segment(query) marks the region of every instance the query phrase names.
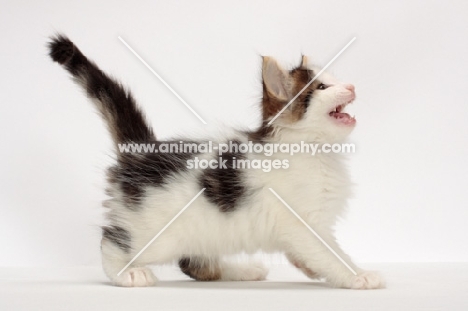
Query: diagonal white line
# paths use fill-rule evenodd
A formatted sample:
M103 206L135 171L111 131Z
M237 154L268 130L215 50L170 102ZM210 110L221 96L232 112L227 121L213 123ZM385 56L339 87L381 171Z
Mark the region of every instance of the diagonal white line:
M163 227L156 235L156 236L151 239L133 258L117 275L118 277L124 271L142 254L159 236L177 219L194 201L203 193L206 188L202 188L194 197L172 218L170 222Z
M357 274L339 255L322 239L318 233L314 230L296 213L272 188L268 188L286 207L304 224L319 240L323 245L331 251L334 256L338 259L355 275L357 275Z
M297 99L298 96L304 91L322 74L339 56L355 41L356 37L353 37L349 43L338 52L326 65L322 68L304 88L300 90L298 94L290 100L286 106L278 112L274 118L268 122L268 125L271 125L279 116L282 113L291 105L293 101Z
M193 110L193 108L180 96L176 93L174 89L167 84L164 79L162 79L160 75L156 73L142 57L131 47L128 44L121 36L118 36L118 38L135 56L153 73L170 91L188 108L202 123L206 125L207 124L201 116Z

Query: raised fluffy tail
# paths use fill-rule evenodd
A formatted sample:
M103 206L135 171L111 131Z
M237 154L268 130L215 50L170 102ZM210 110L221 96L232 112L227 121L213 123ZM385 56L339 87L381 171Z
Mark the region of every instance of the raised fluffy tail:
M155 140L154 134L148 125L143 114L137 106L135 101L129 91L125 90L121 84L110 77L98 68L92 61L88 60L74 44L73 42L63 35L57 35L51 39L48 45L49 49L49 54L53 60L63 66L84 89L95 104L102 116L106 122L113 139L116 144L128 142L147 142Z

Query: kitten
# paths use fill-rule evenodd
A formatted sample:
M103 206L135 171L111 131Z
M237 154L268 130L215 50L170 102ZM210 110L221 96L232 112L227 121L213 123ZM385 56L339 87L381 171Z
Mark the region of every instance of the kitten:
M131 94L84 56L68 38L58 34L49 44L51 58L63 66L84 89L103 117L116 146L117 164L108 170L108 193L111 198L105 202L109 225L104 227L101 245L104 271L114 284L121 286L150 286L157 280L147 265L178 262L182 271L193 279L204 281L219 280L237 281L244 280L264 280L268 270L260 263L239 264L223 260L224 256L242 253L269 252L283 252L293 264L311 278L324 278L336 287L363 289L382 288L384 280L376 272L367 272L357 267L336 243L333 230L337 218L342 212L350 195L350 182L341 154L335 153L300 154L275 153L269 157L260 153L242 153L236 150L222 154L221 159L228 162L226 168L188 169L187 162L197 157L204 159L218 159L218 153L131 153L119 152L118 145L125 143L149 143L160 144ZM303 57L301 65L289 71L282 69L272 57L263 57L262 77L263 81L262 124L254 131L234 131L230 137L219 137L218 143L234 142L236 146L251 141L258 144L311 142L319 144L343 142L355 127L355 119L342 111L355 97L354 86L341 83L325 72L307 88L272 124L268 124L286 104L308 84L318 70L307 65L307 59ZM269 190L274 189L358 274L353 275ZM234 159L253 160L280 160L289 165L267 172L260 169L238 168L231 164ZM125 270L118 276L119 271L204 187L204 192Z

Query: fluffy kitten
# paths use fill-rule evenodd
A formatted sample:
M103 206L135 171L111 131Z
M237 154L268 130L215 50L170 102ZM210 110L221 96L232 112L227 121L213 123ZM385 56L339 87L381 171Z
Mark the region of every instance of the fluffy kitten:
M103 228L102 255L104 271L114 284L122 286L150 286L157 280L147 265L171 263L176 260L184 273L197 280L264 280L268 271L259 263L238 264L223 260L223 256L242 253L252 254L260 250L264 252L284 252L289 260L311 278L324 278L336 287L367 289L383 287L384 282L377 273L364 271L354 265L336 243L332 229L350 194L350 181L342 159L343 155L334 153L294 154L275 153L270 157L255 153L228 152L222 155L222 159L272 160L288 160L288 169L274 169L268 173L258 169L240 169L228 164L227 168L187 169L187 161L196 156L205 159L218 159L217 151L210 154L180 153L119 153L116 145L124 143L159 143L130 93L86 58L68 38L59 34L49 44L51 58L62 65L85 90L103 117L116 146L117 163L108 170L108 193L111 198L104 203L110 225ZM341 110L355 98L354 86L340 83L325 72L316 80L269 126L268 123L311 79L318 70L308 66L305 56L300 66L289 71L283 69L270 57L263 57L263 76L262 123L255 132L236 131L229 137L219 137L218 143L233 141L237 144L252 141L259 144L313 142L318 144L343 142L355 126L355 120ZM311 233L268 189L273 188L357 273L353 274L327 249ZM117 274L202 188L206 189L178 219L121 274Z

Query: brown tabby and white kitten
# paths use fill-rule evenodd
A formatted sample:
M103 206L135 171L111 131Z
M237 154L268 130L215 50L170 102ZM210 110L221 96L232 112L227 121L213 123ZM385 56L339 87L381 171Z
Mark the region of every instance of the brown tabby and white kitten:
M365 271L357 267L335 242L333 230L337 217L342 213L350 193L350 182L343 160L343 155L335 153L299 154L292 155L277 153L270 156L254 153L227 152L220 156L230 164L233 159L256 160L288 160L288 168L268 171L235 167L228 164L226 168L189 169L186 163L195 157L218 160L217 152L205 154L191 153L120 153L117 146L124 143L149 143L160 144L129 91L102 71L92 62L65 36L59 34L49 42L50 56L68 71L96 106L107 125L116 147L117 163L108 170L108 194L112 197L103 204L107 210L108 226L103 227L102 256L104 270L114 284L122 286L150 286L157 280L147 265L178 262L183 272L196 280L264 280L268 270L260 263L235 263L224 260L224 256L242 253L269 252L283 252L293 264L311 278L322 278L338 287L361 289L381 288L385 283L378 273ZM289 71L281 68L272 57L263 57L262 77L263 81L262 122L255 131L233 131L229 137L218 137L217 143L234 142L238 144L252 142L260 144L305 142L318 144L343 142L355 126L356 120L342 110L355 99L354 85L341 83L325 72L316 80L270 125L268 123L314 76L318 69L309 66L304 57L300 66ZM353 274L301 224L269 190L274 189L358 274ZM179 218L122 273L117 274L202 188L206 189Z

